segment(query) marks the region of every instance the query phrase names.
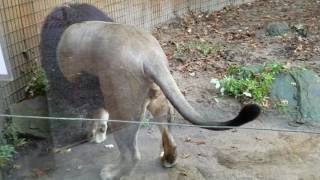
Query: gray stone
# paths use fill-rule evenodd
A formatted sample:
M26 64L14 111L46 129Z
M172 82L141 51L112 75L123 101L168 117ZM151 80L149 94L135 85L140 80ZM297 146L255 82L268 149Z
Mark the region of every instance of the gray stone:
M307 37L307 29L305 25L301 24L297 24L293 26L292 25L293 30L300 36L303 37Z
M300 111L302 115L302 118L307 120L308 119L320 122L320 110L319 112L320 106L320 79L317 75L317 74L312 71L306 70L299 70L301 71L296 71L292 72L292 76L294 76L298 83L297 84L298 92L300 95Z
M298 105L297 98L298 100L297 89L293 84L296 83L295 81L290 74L286 73L281 73L276 77L271 86L270 90L271 98L277 101L277 103L283 100L287 100L288 101L288 105L289 106L285 107L285 112L286 112L295 119L299 119L301 118L297 108Z
M271 87L271 98L279 100L288 100L288 106L284 109L290 116L294 118L299 122L312 121L316 122L320 122L320 78L317 74L310 70L296 69L285 74L281 74L276 78Z
M268 24L266 29L267 35L272 36L280 36L285 34L289 32L289 25L285 22L272 22Z
M47 119L43 119L23 118L15 117L13 118L12 119L12 124L15 129L20 133L43 138L49 137L50 131L49 125L49 121ZM19 103L11 105L9 108L10 110L10 114L13 115L35 116L40 116L47 117L48 115L48 109L46 97L42 96L38 96L32 99L26 100L25 100Z

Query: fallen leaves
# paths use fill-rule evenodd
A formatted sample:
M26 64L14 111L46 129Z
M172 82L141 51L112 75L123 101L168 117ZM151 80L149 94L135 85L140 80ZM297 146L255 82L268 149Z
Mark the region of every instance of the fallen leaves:
M45 174L45 172L43 170L39 169L33 169L34 176L37 178L43 177Z
M250 40L254 38L255 38L255 32L250 31L246 30L247 31L238 30L238 32L228 32L223 34L225 39L227 40L225 41L231 41L246 40Z
M188 154L183 154L182 157L184 159L186 159L190 157L192 155Z
M169 24L157 28L155 33L166 53L166 55L172 70L181 72L192 77L201 77L201 73L207 72L214 77L220 77L225 75L227 67L231 65L241 65L260 64L275 59L286 60L298 65L305 62L307 66L320 73L319 66L312 58L320 55L319 43L320 39L320 26L318 26L318 20L320 17L316 2L310 2L301 4L297 1L289 0L284 2L272 0L269 1L259 0L252 3L245 3L239 6L228 6L219 11L209 12L196 12L190 11ZM267 24L272 21L283 21L289 24L290 30L287 35L278 37L271 37L265 36L265 29ZM204 40L211 43L209 48L204 47L188 48L188 42L200 42ZM298 32L305 30L308 36L301 36ZM299 23L303 22L303 28ZM186 48L178 45L184 45ZM211 46L214 47L212 51Z
M185 142L192 143L197 145L201 145L206 144L206 142L202 140L193 140L189 137L186 137L184 141Z
M185 170L179 170L179 174L183 176L188 176L188 172Z
M188 174L189 174L187 169L180 167L176 167L178 170L180 175L184 176L188 176Z

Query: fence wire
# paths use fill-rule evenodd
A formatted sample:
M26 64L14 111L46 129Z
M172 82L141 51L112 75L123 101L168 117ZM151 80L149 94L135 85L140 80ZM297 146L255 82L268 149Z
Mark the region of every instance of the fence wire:
M154 119L149 119L151 120L147 123L150 125L164 125L182 127L188 127L193 128L191 127L200 128L204 128L208 129L212 128L217 129L232 129L247 130L260 131L281 132L294 133L313 134L320 135L320 131L314 131L294 129L290 129L270 128L246 127L244 126L216 126L198 125L182 123L155 122ZM11 118L32 119L56 120L73 121L102 121L105 119L87 118L79 118L59 117L54 117L34 116L13 115L4 114L0 114L0 117ZM109 122L119 123L132 124L144 124L147 122L139 121L119 120L111 119L106 120Z

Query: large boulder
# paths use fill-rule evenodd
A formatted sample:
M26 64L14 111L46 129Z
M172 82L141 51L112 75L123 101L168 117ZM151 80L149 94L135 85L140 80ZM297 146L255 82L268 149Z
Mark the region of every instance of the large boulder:
M294 69L288 73L284 73L279 75L274 81L271 87L271 98L279 100L287 100L288 104L285 110L288 114L298 122L312 121L316 122L320 122L320 77L314 72L310 70L300 69Z
M50 135L49 121L46 119L39 119L27 118L13 117L12 119L12 123L13 127L17 130L17 132L22 134L29 135L36 137L45 138L49 137ZM26 100L25 100L19 103L11 105L9 108L10 110L10 114L14 115L33 116L38 116L47 117L48 115L48 109L46 97L42 96L38 96L32 99Z
M289 25L285 22L272 22L268 24L266 30L267 35L272 36L280 36L285 34L289 32L290 28L289 30Z

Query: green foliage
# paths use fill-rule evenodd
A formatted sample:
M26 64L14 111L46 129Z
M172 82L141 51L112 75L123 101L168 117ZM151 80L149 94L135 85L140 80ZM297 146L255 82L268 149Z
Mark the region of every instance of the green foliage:
M27 143L25 139L18 136L18 132L17 131L12 124L11 124L6 127L5 126L4 132L3 130L4 135L8 141L16 147L20 147L26 144Z
M269 94L269 88L273 81L275 75L281 72L285 71L285 69L280 63L276 62L271 62L273 63L263 64L265 65L246 67L232 66L227 69L227 74L225 78L220 81L221 86L219 87L222 94L226 94L237 98L244 99L251 99L260 104L264 98Z
M15 128L10 124L11 125L7 125L4 129L3 132L0 132L0 168L2 168L12 159L14 154L16 153L15 149L24 145L27 143L25 139L19 137L17 132Z
M285 113L288 106L287 104L280 102L274 104L274 108L280 112Z
M45 76L44 71L37 66L33 66L32 69L31 73L32 75L31 79L27 84L25 88L25 91L27 98L31 98L40 95L45 95L48 88L48 81L47 81Z
M187 49L185 45L183 44L185 43L175 43L176 49L176 50L173 55L173 58L176 59L183 59L184 54L187 52Z
M150 119L144 118L142 121L142 127L150 127L151 126L150 123Z
M203 56L207 56L218 51L219 50L219 46L216 46L205 40L201 39L199 40L195 40L184 42L179 43L175 43L176 47L176 51L174 53L173 57L176 59L181 59L184 55L189 53L192 52L199 52L199 54Z
M12 159L15 152L15 149L13 145L9 144L7 144L7 143L3 136L1 132L0 133L0 168L3 168L7 163L9 161Z
M206 56L218 50L217 49L217 48L212 45L212 44L207 41L203 40L199 40L201 41L195 41L190 44L189 48L198 50L201 54Z
M9 161L12 159L15 152L15 149L13 145L5 144L0 143L0 168L4 167L7 163Z

